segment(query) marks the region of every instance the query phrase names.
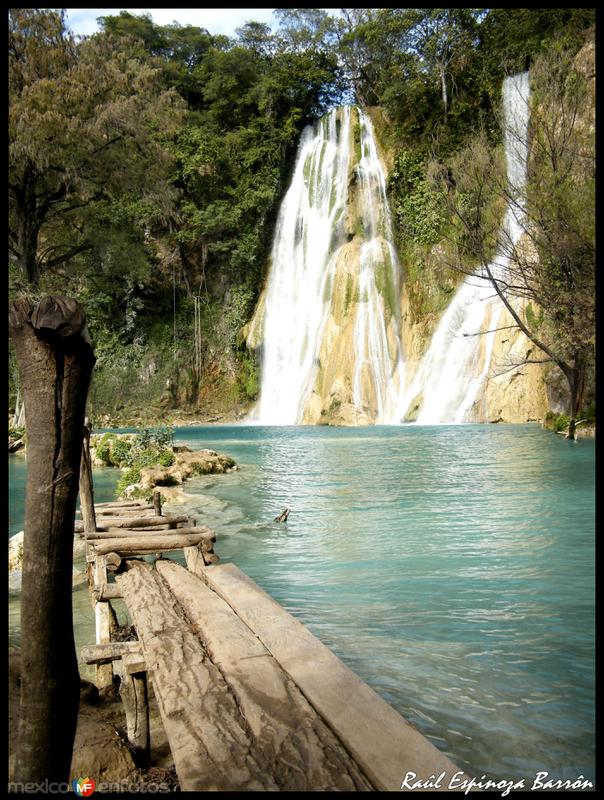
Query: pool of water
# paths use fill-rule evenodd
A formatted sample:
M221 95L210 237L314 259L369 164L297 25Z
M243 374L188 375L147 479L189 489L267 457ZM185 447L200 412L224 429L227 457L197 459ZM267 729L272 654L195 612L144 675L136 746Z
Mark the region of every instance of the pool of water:
M186 484L187 501L201 522L217 531L216 550L223 561L233 561L328 645L342 660L463 769L476 776L532 781L537 771L547 771L552 779L585 777L595 782L594 553L595 512L594 441L570 443L535 425L409 426L360 428L211 426L176 430L176 440L193 448L210 447L233 456L241 467L237 473L193 479ZM286 525L272 522L286 505L292 509Z

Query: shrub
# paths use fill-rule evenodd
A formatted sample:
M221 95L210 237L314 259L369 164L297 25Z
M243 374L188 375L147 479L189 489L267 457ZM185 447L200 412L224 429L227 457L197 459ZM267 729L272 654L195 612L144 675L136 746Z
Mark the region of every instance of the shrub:
M137 483L141 480L141 472L140 468L132 468L123 473L116 486L116 492L118 496L121 496L127 487L132 484Z
M133 445L131 441L123 439L117 439L112 445L110 455L110 461L112 466L118 466L129 465L129 460L128 456Z
M109 467L113 466L111 459L111 447L112 441L116 438L114 433L104 433L96 447L96 457Z
M158 462L161 466L167 467L171 466L174 462L175 458L173 451L165 449L159 453Z

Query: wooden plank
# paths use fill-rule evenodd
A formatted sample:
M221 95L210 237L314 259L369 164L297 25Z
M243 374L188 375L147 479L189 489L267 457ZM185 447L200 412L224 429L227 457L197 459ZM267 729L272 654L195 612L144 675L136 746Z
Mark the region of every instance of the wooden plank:
M212 539L205 533L199 533L183 535L178 535L178 531L170 535L150 535L146 537L113 538L97 540L91 542L98 556L111 552L115 552L122 556L127 555L151 553L179 549L193 545L198 545L207 550L211 550L213 546Z
M129 570L117 577L140 639L144 656L173 756L181 791L277 790L278 786L270 776L270 766L254 752L247 726L227 685L218 668L212 663L178 603L158 574L141 562L129 562Z
M122 658L127 655L135 655L139 660L142 659L142 649L139 641L128 641L126 642L111 642L103 644L91 645L83 646L80 650L81 659L87 664L108 664L113 661Z
M313 706L334 731L377 790L398 790L407 772L414 772L422 781L444 772L440 790L448 790L449 781L455 773L466 776L443 754L346 666L302 624L291 615L232 563L202 567L197 559L195 570L233 609L255 634L295 682Z
M263 754L272 767L273 777L281 791L321 790L326 791L355 791L372 789L349 754L264 646L227 604L200 579L175 562L161 561L155 567L184 609L188 618L200 636L207 651L229 685L246 720L253 738L254 750ZM287 769L278 769L279 758L287 760Z

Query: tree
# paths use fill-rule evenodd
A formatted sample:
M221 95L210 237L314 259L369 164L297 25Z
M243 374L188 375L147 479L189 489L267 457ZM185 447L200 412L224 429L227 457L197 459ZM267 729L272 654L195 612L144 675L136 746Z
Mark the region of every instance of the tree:
M179 130L183 104L176 92L162 90L158 71L148 64L144 52L131 45L126 49L104 34L77 43L65 27L63 13L33 9L11 9L9 19L9 254L28 284L37 287L41 274L67 262L91 247L90 228L87 221L96 203L130 195L154 206L156 212L168 216L173 195L168 182L169 155L164 143Z
M559 50L547 57L539 57L531 71L532 96L529 133L521 135L516 128L507 132L513 146L529 153L526 184L507 181L506 171L484 135L479 136L438 175L455 175L455 191L441 183L453 214L453 237L461 252L478 260L480 267L479 276L491 284L517 326L541 352L542 358L528 360L522 363L553 363L562 371L568 386L569 438L574 438L576 422L584 402L586 376L595 358L595 180L594 107L588 81L569 54ZM496 208L509 207L521 232L519 238L506 227L500 233ZM502 258L492 262L494 251Z
M90 377L95 360L81 305L68 297L46 297L34 306L22 296L9 307L9 329L19 366L27 414L28 458L21 612L22 670L19 733L15 780L24 784L47 781L63 783L68 780L76 729L79 698L79 678L73 631L72 608L72 570L75 509L79 478L86 401Z
M476 34L476 17L472 9L423 9L419 11L410 32L411 47L420 57L428 76L434 76L439 83L443 110L443 120L446 125L450 103L450 83L456 67L470 50Z

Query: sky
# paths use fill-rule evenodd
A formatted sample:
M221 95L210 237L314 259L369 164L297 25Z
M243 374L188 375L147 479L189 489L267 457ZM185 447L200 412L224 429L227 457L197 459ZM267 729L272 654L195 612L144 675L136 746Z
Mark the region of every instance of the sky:
M155 24L166 25L176 21L184 26L191 25L207 29L210 34L217 34L234 35L235 29L240 27L246 22L252 20L266 23L270 25L276 23L272 16L273 9L232 9L228 8L216 9L155 9L135 9L66 9L66 19L68 27L76 34L83 35L89 35L99 30L96 20L97 16L116 15L122 10L138 15L149 12Z

